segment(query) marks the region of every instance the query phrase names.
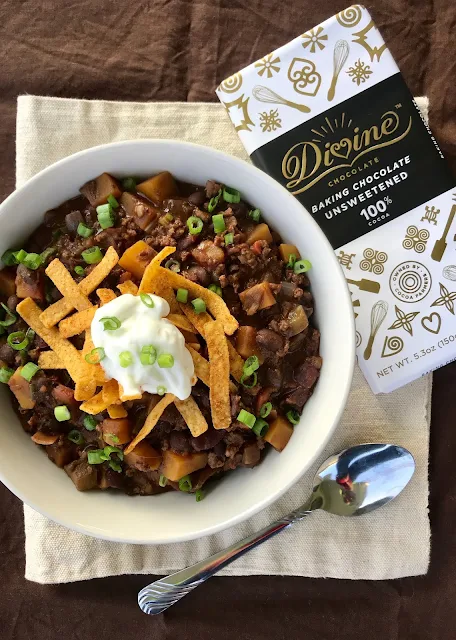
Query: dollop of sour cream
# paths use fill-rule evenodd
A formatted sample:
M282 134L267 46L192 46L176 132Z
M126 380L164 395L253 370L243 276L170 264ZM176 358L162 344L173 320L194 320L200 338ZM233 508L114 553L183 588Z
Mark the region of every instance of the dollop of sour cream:
M144 392L155 394L172 393L182 401L191 395L191 382L194 375L194 365L190 354L185 346L184 336L166 317L171 310L167 301L156 295L148 295L148 300L152 300L153 306L146 306L139 296L123 294L99 308L95 313L91 326L91 333L95 347L103 347L105 356L100 363L109 379L114 378L123 387L125 395L133 395ZM157 358L153 364L141 364L141 349L150 346L155 347ZM161 354L170 354L174 360L173 366L166 368L159 367L158 359ZM103 319L114 317L120 322L120 328L113 330L105 330ZM120 364L125 361L125 351L131 355L131 364L125 367Z

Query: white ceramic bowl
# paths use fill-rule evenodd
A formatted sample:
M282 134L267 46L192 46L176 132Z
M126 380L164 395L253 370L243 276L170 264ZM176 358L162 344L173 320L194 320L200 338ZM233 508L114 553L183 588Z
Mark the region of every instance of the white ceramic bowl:
M340 267L331 247L317 225L296 199L265 173L242 161L206 147L175 141L140 140L117 143L92 148L69 157L45 169L10 196L0 207L0 255L8 248L18 246L41 222L45 211L76 195L81 184L105 171L120 176L153 174L166 169L180 179L201 185L211 178L238 188L243 197L260 209L266 221L279 231L283 239L298 246L301 254L313 263L310 277L316 304L316 318L321 334L321 353L324 362L318 384L286 449L280 454L271 449L259 466L253 469L239 469L226 475L200 504L190 496L173 492L151 497L131 497L115 492L78 492L63 470L55 467L24 432L11 406L8 388L1 384L0 393L0 480L17 496L36 510L71 529L104 539L135 543L166 543L188 540L214 533L248 518L276 500L300 478L322 450L336 427L347 400L354 365L355 337L351 299Z

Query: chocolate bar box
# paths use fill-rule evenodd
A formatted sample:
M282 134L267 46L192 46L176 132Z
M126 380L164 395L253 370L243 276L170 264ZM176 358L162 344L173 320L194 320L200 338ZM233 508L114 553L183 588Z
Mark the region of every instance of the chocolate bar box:
M356 320L357 360L374 393L389 392L456 359L456 222L456 185L437 143L366 8L355 4L223 81L216 91L254 164L276 179L303 204L319 225L333 246L350 288Z

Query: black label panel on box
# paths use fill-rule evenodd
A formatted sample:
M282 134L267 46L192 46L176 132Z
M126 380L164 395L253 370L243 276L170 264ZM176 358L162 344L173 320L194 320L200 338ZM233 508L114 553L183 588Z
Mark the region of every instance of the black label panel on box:
M398 73L293 129L254 151L251 156L253 163L277 180L306 207L336 249L443 193L454 187L455 181L434 138L428 129L400 73Z

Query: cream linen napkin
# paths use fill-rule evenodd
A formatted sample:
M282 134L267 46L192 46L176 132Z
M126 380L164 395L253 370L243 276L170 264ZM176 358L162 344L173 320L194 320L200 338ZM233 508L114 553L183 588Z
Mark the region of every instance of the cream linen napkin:
M342 519L319 512L257 548L222 571L224 575L268 574L359 579L385 579L425 573L428 566L430 546L430 530L428 516L428 483L427 479L431 377L425 377L389 395L374 396L357 368L348 405L340 425L320 460L349 445L366 441L394 442L409 448L417 461L416 475L401 497L378 512L355 519ZM17 130L17 186L50 164L81 149L108 142L138 138L174 138L205 144L246 159L246 154L221 104L185 103L124 103L23 96L18 99ZM151 546L140 546L106 542L66 530L25 506L26 556L26 578L41 583L61 583L119 574L163 574L183 568L249 534L300 505L307 498L316 464L282 499L245 523L213 536L182 544ZM428 100L417 99L421 109L427 116ZM154 498L142 498L146 504Z

